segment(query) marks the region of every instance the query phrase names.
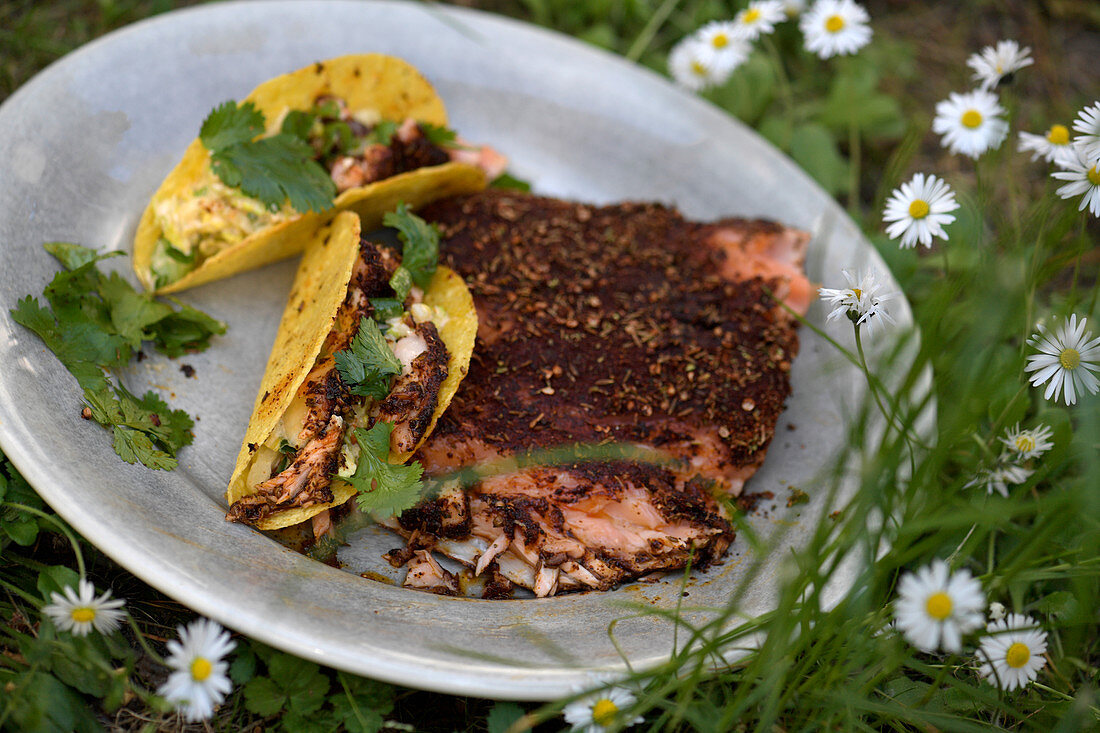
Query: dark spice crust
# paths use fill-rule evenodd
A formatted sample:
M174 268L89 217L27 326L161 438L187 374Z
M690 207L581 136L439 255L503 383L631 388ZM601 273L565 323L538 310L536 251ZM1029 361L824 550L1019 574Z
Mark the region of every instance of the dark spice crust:
M387 397L380 403L378 420L392 423L407 422L409 431L402 441L408 443L410 451L428 431L438 403L439 391L449 372L449 353L433 322L417 324L415 331L425 342L428 348L413 360L410 374L397 379Z
M728 254L706 240L719 227L733 227L752 234L780 234L784 228L771 222L731 219L705 225L686 221L673 209L653 203L629 203L598 207L509 192L488 192L438 201L420 212L442 228L442 260L465 278L475 298L481 324L468 375L432 437L474 435L505 454L575 442L638 442L659 445L693 440L692 428L715 428L727 450L728 466L756 465L763 456L789 390L789 370L799 343L792 323L766 294L767 283L757 278L732 282L718 275Z

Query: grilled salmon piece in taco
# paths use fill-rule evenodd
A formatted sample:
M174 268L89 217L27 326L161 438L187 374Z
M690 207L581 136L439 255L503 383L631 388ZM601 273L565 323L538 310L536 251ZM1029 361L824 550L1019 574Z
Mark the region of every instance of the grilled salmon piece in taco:
M162 292L178 291L298 254L311 232L341 210L357 212L365 229L377 229L384 213L402 201L414 208L442 196L484 189L487 177L501 174L507 161L490 149L467 146L448 128L445 107L429 82L413 67L400 59L375 53L337 57L270 80L257 87L239 106L230 101L218 107L205 119L200 134L154 194L139 223L134 244L134 270L145 287Z
M345 211L317 231L299 266L227 492L228 518L269 530L295 525L343 503L356 494L356 466L363 461L365 429L387 428L379 460L402 465L427 436L467 371L478 323L472 299L462 279L450 269L436 266L436 250L429 244L412 242L423 223L401 206L386 222L397 221L405 244L402 251L362 238L358 216Z

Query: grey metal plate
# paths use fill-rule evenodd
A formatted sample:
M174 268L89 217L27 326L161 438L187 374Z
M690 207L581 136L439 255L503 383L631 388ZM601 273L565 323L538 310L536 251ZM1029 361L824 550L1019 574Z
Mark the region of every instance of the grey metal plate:
M608 637L608 623L627 614L622 601L671 608L681 579L541 600L490 601L450 599L409 591L312 562L246 527L224 522L224 492L293 274L294 262L276 265L185 293L185 300L229 322L230 329L208 352L184 359L198 374L188 380L173 362L152 357L124 376L132 390L155 386L200 420L177 472L155 472L120 462L101 428L81 419L77 384L33 335L12 322L7 311L21 295L40 292L57 267L40 244L56 239L127 251L142 207L217 102L242 97L260 81L320 59L368 50L402 56L420 68L442 93L455 127L471 140L488 141L511 157L514 171L543 193L598 202L650 198L678 205L690 217L767 216L815 232L807 269L812 280L836 283L840 268L881 260L836 204L792 163L744 126L646 70L557 34L473 11L393 2L251 2L208 6L170 14L126 28L66 56L15 93L0 112L0 445L45 499L83 535L130 571L171 596L238 631L317 662L413 687L498 698L547 699L562 695L592 671L622 669L622 660ZM845 439L853 403L861 396L861 376L819 339L804 331L802 353L794 364L793 391L766 464L748 490L775 492L778 508L751 521L765 539L795 522L807 527L826 510L824 492L814 490L816 476ZM635 666L659 663L672 649L672 627L653 615L618 624L614 638ZM721 607L744 572L748 551L739 540L725 563L688 581L692 606ZM739 604L744 616L773 608L781 551L765 558L762 578ZM809 492L811 503L788 510L782 504L790 485ZM854 575L849 565L832 591L834 600ZM901 327L912 323L905 303L893 307ZM783 546L804 542L806 532L785 532ZM820 325L826 311L817 303L808 317Z

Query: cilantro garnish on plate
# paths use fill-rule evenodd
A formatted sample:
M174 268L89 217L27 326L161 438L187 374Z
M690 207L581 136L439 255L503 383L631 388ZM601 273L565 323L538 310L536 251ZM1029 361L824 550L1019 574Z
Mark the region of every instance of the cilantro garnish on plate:
M390 423L378 422L370 430L355 429L354 434L360 450L355 472L345 480L359 491L357 501L360 509L379 517L386 517L398 514L415 505L420 499L425 484L422 480L423 468L419 462L406 464L389 464L390 438L394 426Z
M129 463L139 462L153 469L171 470L177 466L176 452L193 441L193 421L184 411L172 409L153 390L138 398L121 385L112 372L126 366L146 340L169 357L207 348L213 335L225 333L226 324L175 300L176 308L134 288L117 273L102 273L96 264L122 252L99 253L88 247L63 242L45 243L44 248L60 262L64 269L56 274L43 293L46 306L28 294L10 312L14 321L35 332L76 379L83 391L85 404L84 416L112 430L115 453Z
M271 209L279 209L287 200L296 211L322 211L331 208L336 191L335 185L325 170L314 158L314 150L302 138L292 132L297 131L297 125L284 126L283 130L273 135L255 139L264 129L265 117L250 101L240 105L228 100L214 109L201 124L200 139L210 152L213 171L225 184L261 201Z

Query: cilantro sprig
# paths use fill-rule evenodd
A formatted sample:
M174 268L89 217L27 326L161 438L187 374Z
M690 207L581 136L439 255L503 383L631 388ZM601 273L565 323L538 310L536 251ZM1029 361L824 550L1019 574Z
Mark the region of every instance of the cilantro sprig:
M349 346L335 354L336 367L342 379L353 394L372 397L378 400L384 399L390 390L392 377L401 372L401 364L387 344L377 324L370 318L362 317L356 334Z
M402 202L396 207L395 211L386 213L383 219L383 225L397 229L399 239L403 246L402 267L410 273L413 282L426 290L438 266L440 233L436 226L410 212L406 203Z
M240 105L228 100L214 109L201 124L200 139L211 154L212 169L225 184L261 201L270 208L277 209L287 200L296 211L322 211L331 208L336 191L335 185L325 170L314 158L313 148L297 135L282 131L273 135L256 139L264 130L265 117L250 101Z
M398 514L413 506L420 500L425 483L422 479L423 467L418 461L407 464L392 464L388 462L390 438L394 426L390 423L378 422L368 430L358 428L353 431L360 450L355 472L345 480L359 491L356 501L362 510L381 518Z
M101 254L91 248L63 242L46 243L43 247L60 262L63 268L44 289L45 306L29 294L9 311L14 321L35 332L76 379L84 394L87 416L112 431L115 451L129 464L139 461L150 468L170 470L177 466L176 452L192 442L192 420L184 411L171 409L154 391L137 398L118 382L113 372L126 366L146 341L170 357L207 348L213 335L225 333L226 324L175 300L176 307L155 299L151 294L137 291L117 273L102 273L97 263L122 253L112 252Z

